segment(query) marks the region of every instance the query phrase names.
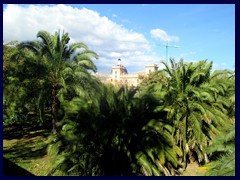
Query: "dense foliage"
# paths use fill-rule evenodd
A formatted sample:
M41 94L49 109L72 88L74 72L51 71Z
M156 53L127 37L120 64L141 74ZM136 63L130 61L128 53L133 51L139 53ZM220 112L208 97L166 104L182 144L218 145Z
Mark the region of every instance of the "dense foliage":
M225 176L235 176L235 129L232 125L232 127L228 127L225 131L215 139L213 140L213 144L210 145L207 149L207 150L210 155L212 162L208 164L208 170L206 173L207 176L220 176L224 175Z
M180 175L186 168L189 162L196 161L200 164L206 164L210 162L209 175L234 175L235 171L233 158L235 154L235 121L235 72L224 70L212 71L212 63L205 60L194 63L187 63L182 60L178 62L171 58L170 64L163 63L166 68L143 78L142 82L138 87L116 86L102 83L97 77L90 73L97 70L92 60L98 57L96 53L88 49L86 45L82 43L69 44L70 39L67 33L56 32L53 36L45 31L41 31L36 35L40 40L29 42L11 42L4 45L4 70L4 125L26 124L38 126L51 127L53 131L49 138L48 154L52 163L49 175L160 175ZM228 169L220 174L216 171L218 164L229 161ZM223 146L228 148L223 152Z

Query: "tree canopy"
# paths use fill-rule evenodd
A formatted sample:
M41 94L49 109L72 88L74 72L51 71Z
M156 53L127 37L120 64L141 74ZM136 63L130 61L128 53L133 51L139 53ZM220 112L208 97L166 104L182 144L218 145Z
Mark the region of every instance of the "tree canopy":
M20 42L14 41L3 45L3 57L4 87L3 91L4 127L15 124L46 127L51 128L52 132L48 139L48 155L52 164L49 175L79 175L83 176L100 175L135 175L158 176L180 175L191 162L195 161L202 165L210 163L208 175L234 175L235 171L233 158L235 154L235 72L228 70L212 70L213 63L206 60L195 62L184 62L182 58L178 63L174 59L170 59L170 64L164 63L165 68L149 75L142 82L138 87L116 86L104 83L90 72L98 71L92 59L98 59L98 55L81 42L69 44L70 38L68 33L58 31L52 35L45 31L38 31L36 41ZM215 169L226 167L220 165L228 161L228 167L221 173Z

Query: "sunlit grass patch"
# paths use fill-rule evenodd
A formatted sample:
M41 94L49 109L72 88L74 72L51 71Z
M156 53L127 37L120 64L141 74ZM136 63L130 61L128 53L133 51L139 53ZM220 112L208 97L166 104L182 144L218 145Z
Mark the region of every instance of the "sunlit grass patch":
M45 136L41 136L39 135L40 131L32 131L28 133L32 135L36 134L38 136L25 136L20 139L9 139L11 140L4 139L3 142L3 153L4 157L8 159L12 162L21 167L25 169L31 173L37 176L42 176L47 175L47 172L50 165L47 156L46 157L47 151L47 139ZM14 176L14 174L16 172L12 172Z

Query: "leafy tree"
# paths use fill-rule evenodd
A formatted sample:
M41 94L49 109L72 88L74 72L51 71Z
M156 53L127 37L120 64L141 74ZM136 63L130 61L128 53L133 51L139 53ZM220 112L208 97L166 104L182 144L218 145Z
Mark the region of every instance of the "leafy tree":
M43 69L27 51L17 49L18 42L11 42L4 45L4 68L3 66L4 74L4 91L3 95L4 101L3 100L4 110L4 125L15 123L29 123L31 120L33 125L34 123L41 124L41 121L37 118L38 114L37 105L38 107L38 95L40 91L39 87L41 87L42 81L40 74Z
M139 85L139 90L143 93L147 93L154 91L153 89L156 84L166 85L168 80L166 71L160 70L155 72L148 74L150 75L143 77L145 76L140 76L140 79L142 79L142 81Z

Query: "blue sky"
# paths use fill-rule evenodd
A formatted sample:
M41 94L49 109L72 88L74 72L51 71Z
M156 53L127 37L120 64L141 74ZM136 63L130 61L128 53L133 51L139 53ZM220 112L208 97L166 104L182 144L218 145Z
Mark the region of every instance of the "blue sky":
M3 37L4 41L17 40L21 41L28 40L32 40L36 38L37 31L42 30L46 30L53 33L59 29L63 29L68 32L71 38L72 42L80 41L85 43L93 50L99 54L99 60L94 60L100 72L109 73L112 66L116 64L118 58L122 58L122 64L125 65L130 73L143 70L146 64L158 63L160 70L163 66L159 62L166 59L166 48L163 46L168 40L170 45L177 45L181 48L175 48L169 47L168 57L173 57L178 61L181 57L186 61L196 61L206 59L214 63L213 69L235 69L235 4L178 4L174 5L161 4L157 5L143 4L130 4L122 5L112 4L84 5L86 4L72 5L64 5L4 5L3 22Z

